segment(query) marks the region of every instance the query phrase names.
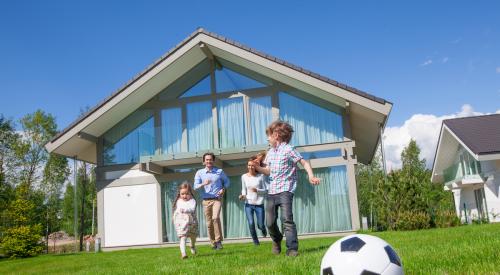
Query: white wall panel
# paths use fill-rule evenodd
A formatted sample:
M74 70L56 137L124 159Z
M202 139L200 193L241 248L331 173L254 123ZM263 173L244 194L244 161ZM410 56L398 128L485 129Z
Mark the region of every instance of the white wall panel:
M104 189L104 215L105 247L135 245L154 244L158 243L158 223L157 194L156 184L146 184L142 185L138 185L114 187Z

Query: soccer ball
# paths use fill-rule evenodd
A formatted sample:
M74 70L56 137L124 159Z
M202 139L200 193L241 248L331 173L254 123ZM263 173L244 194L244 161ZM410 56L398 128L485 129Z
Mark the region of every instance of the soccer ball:
M392 247L385 241L375 236L360 234L355 234L340 239L331 245L323 257L321 264L321 274L325 275L354 274L358 275L378 274L389 275L403 274L403 267L400 259Z

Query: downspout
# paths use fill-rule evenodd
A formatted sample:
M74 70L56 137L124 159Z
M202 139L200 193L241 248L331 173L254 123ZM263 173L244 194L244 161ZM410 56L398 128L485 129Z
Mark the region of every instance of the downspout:
M76 154L73 158L74 168L73 172L74 174L74 241L74 248L75 254L77 251L77 234L78 236L77 227L77 161L76 156L77 158Z

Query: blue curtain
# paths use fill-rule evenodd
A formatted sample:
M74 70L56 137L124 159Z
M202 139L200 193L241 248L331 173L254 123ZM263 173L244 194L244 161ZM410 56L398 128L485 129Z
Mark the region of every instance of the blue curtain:
M272 110L271 97L269 96L264 97L250 98L249 102L250 114L250 125L252 136L252 140L254 145L267 144L267 138L265 132L266 127L272 122Z
M292 137L291 144L296 145L306 145L342 141L343 139L342 116L339 114L323 108L290 95L284 92L279 92L280 117L281 119L290 123L294 129L294 133Z
M231 98L218 100L218 122L219 132L220 148L240 147L245 145L245 125L243 105L243 100L240 96L240 98Z
M307 174L304 170L300 170L299 175L299 182L296 189L293 208L294 214L294 220L297 226L298 233L314 233L351 230L351 218L346 170L346 166L334 166L336 167L320 168L313 169L315 176L321 179L321 184L317 186L313 186L309 184Z
M103 136L104 142L103 155L104 165L116 164L135 163L139 162L141 156L153 155L155 150L154 123L151 111L140 110L135 112L107 132Z
M202 102L198 102L192 103L186 105L187 115L188 146L188 151L192 152L209 149L213 149L213 135L212 112L212 107L210 101L206 101Z
M161 111L162 131L162 148L163 154L170 154L177 153L181 151L182 130L182 112L181 108L174 108L170 109L165 109Z

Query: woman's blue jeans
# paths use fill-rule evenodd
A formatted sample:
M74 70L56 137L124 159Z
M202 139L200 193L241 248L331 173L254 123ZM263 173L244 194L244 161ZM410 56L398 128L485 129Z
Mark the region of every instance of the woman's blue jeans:
M258 241L257 233L255 227L254 212L257 219L257 227L261 230L264 237L267 236L267 233L265 225L265 219L264 206L262 205L257 205L245 204L245 210L246 216L248 223L249 228L254 244L259 244L259 239Z

